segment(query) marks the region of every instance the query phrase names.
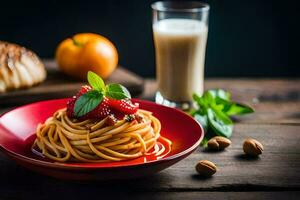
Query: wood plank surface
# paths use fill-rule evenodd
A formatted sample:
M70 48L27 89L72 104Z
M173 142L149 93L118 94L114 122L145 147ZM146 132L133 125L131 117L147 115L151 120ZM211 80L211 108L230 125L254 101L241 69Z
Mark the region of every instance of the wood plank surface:
M225 200L256 200L260 199L267 200L298 200L300 195L300 191L287 191L265 192L218 192L214 191L210 192L166 192L143 192L137 191L132 189L131 191L117 190L120 188L114 188L117 189L113 192L109 193L102 190L95 187L91 188L87 185L81 185L80 190L74 191L76 190L60 188L59 189L51 188L45 188L41 190L35 190L34 193L32 191L36 188L27 187L23 187L23 190L17 194L14 190L10 191L0 194L0 199L10 199L17 200L32 199L45 200L49 199L56 200L61 200L59 199L68 200L70 199L75 200L82 200L87 199L87 197L103 199L128 199L132 200L136 199L143 200L188 200L192 199L199 200L203 199L206 200L216 200L220 199Z
M139 179L119 182L101 182L83 183L62 181L37 174L20 167L0 153L0 199L26 199L30 198L47 199L84 199L91 197L126 199L237 199L300 199L300 193L300 80L290 80L272 79L268 80L234 79L207 79L205 88L223 88L232 92L234 100L248 103L256 109L256 113L246 116L235 118L236 122L233 135L231 139L232 145L224 151L218 152L208 152L201 146L187 158L171 167L155 175ZM264 146L264 153L258 159L250 159L243 156L242 143L248 136L259 140ZM219 170L213 177L204 179L198 176L195 171L194 167L199 159L206 159L214 162ZM142 98L153 99L157 84L151 80L147 80ZM11 108L12 107L0 108L0 113Z
M60 72L56 64L53 60L43 60L44 63L47 70L47 78L44 82L39 85L35 86L31 88L13 91L8 92L0 94L0 104L1 106L17 104L22 104L42 100L58 98L63 98L73 96L77 92L79 87L85 83L81 81L75 80L67 76ZM118 67L106 81L108 83L112 83L116 82L125 85L131 93L133 97L137 97L143 92L144 82L142 78L135 74L129 71L122 67Z

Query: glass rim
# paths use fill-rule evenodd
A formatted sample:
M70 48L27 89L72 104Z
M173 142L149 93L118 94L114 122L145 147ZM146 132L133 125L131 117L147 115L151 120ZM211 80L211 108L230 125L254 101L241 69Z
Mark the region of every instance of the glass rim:
M151 4L152 9L158 11L164 11L169 12L167 11L174 12L198 12L209 11L210 7L209 4L203 2L197 1L186 1L188 2L182 1L158 1Z

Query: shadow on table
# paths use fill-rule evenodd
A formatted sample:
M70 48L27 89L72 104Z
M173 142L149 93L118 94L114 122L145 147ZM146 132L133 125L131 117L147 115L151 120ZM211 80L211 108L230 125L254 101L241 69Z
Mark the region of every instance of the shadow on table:
M248 156L245 154L237 154L236 156L235 154L235 159L236 159L240 161L256 161L260 160L260 157L258 156L254 157L256 156Z
M198 151L209 154L220 154L226 152L228 151L226 149L222 150L211 150L207 148L203 148L201 147Z
M202 176L198 174L195 174L191 175L192 179L201 180L204 180L202 181L213 179L213 176Z
M41 200L46 199L70 199L74 200L79 199L81 200L86 199L97 198L102 199L107 198L109 199L114 198L119 199L133 196L142 198L144 193L152 193L163 184L161 180L168 181L168 177L165 176L164 173L159 173L152 176L137 179L116 181L95 182L77 182L60 180L37 174L14 164L9 162L8 166L0 166L3 171L0 171L0 199L15 199L15 197L20 197L20 199L37 199Z

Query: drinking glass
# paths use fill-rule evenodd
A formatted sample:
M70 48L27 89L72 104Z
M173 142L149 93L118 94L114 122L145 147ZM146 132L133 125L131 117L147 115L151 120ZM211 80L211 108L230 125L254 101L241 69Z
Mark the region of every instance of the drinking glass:
M205 55L208 30L209 4L199 2L180 2L176 1L172 2L167 2L156 2L151 5L153 13L153 34L155 50L156 64L156 76L158 83L158 90L155 97L156 104L157 103L172 107L176 107L184 110L190 108L192 104L192 94L195 93L202 95L204 86L204 71Z

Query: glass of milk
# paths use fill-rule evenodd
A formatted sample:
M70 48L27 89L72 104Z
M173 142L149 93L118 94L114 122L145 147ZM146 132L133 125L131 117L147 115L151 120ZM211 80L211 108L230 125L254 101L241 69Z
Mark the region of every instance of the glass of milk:
M156 103L179 108L184 110L191 108L192 94L196 93L200 95L203 93L204 79L204 73L205 55L208 30L209 4L198 2L180 2L176 1L172 2L163 2L156 2L152 4L153 14L153 31L156 60L156 75L158 83L158 90L155 99Z

